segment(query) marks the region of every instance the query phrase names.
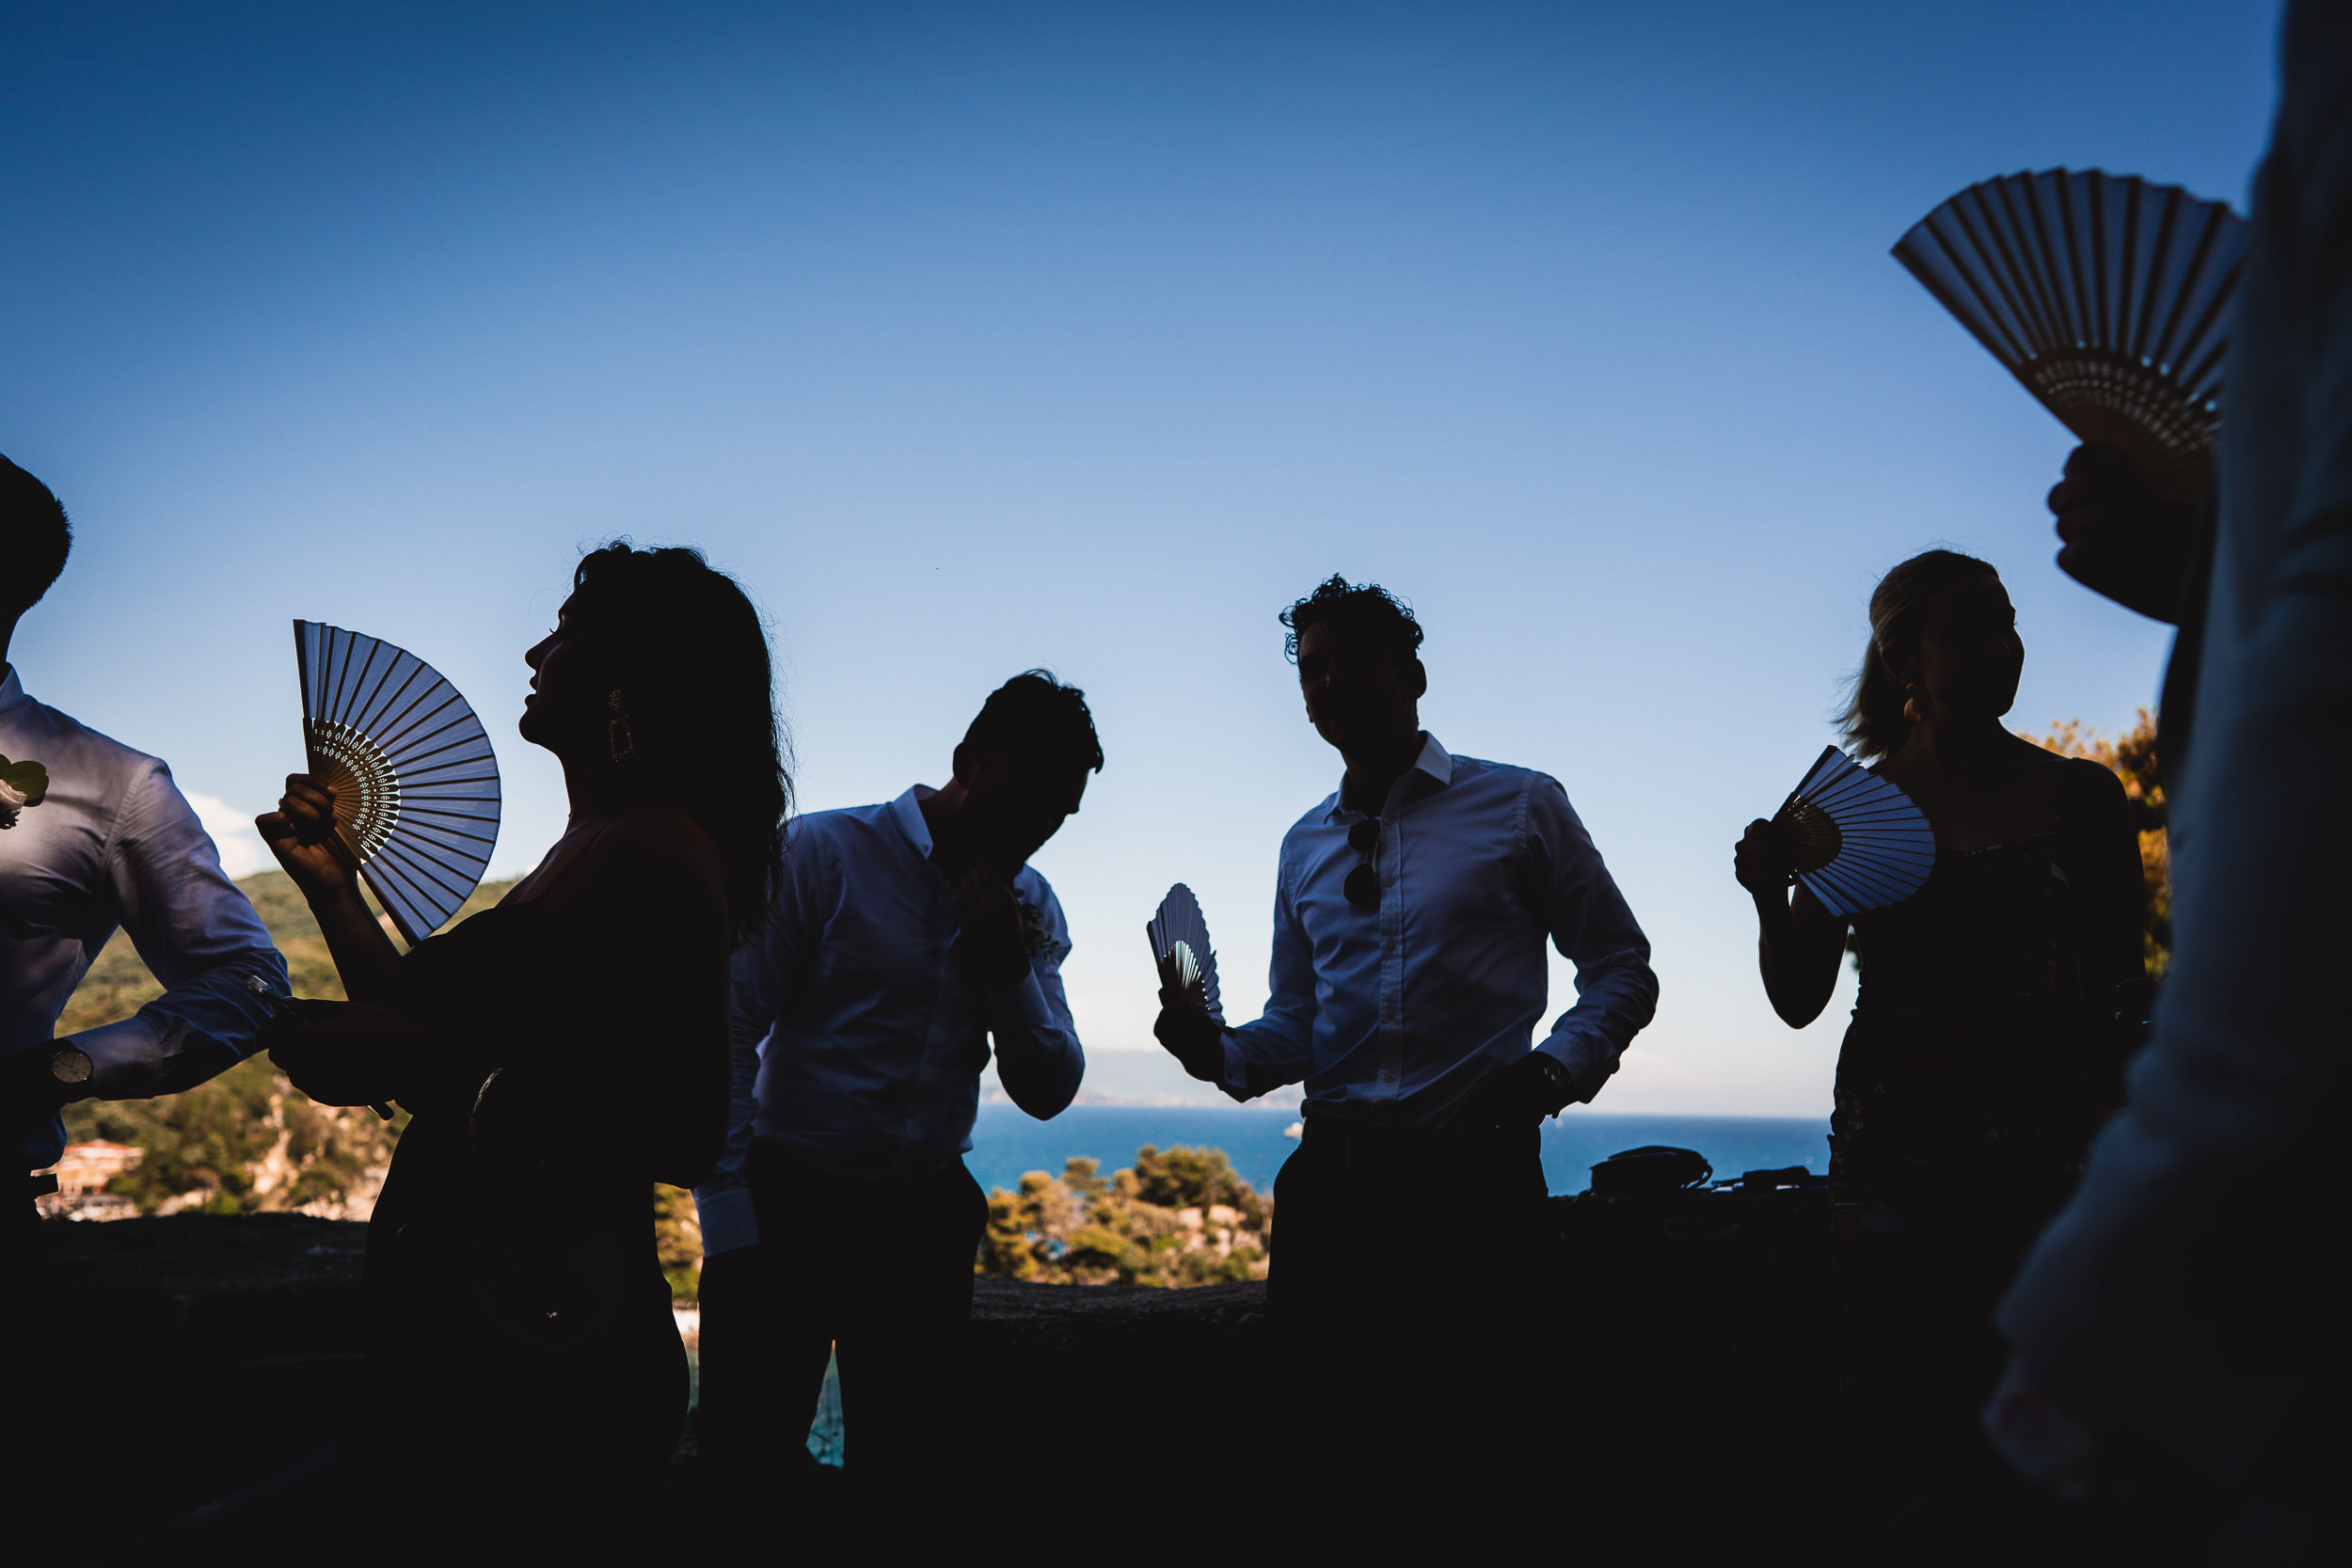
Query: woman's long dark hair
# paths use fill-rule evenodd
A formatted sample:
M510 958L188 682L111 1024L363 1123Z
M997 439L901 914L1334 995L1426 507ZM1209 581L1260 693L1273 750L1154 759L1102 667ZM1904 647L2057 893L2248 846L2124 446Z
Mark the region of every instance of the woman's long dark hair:
M792 802L787 749L774 708L769 643L758 613L735 579L710 567L698 550L682 547L638 549L623 539L588 553L578 563L567 618L599 667L611 672L623 696L640 798L683 811L712 835L722 854L732 930L739 941L764 924L783 866L784 826Z
M1906 694L1896 667L1915 650L1926 604L1950 586L1982 577L1998 578L1997 570L1985 561L1939 547L1908 559L1888 571L1875 589L1868 606L1872 633L1842 726L1859 756L1869 759L1899 752L1909 736L1913 723L1904 712Z

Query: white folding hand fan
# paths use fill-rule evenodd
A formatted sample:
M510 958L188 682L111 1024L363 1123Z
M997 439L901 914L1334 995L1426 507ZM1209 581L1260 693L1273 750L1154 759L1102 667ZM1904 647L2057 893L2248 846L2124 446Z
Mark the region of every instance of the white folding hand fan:
M1901 238L1892 252L2058 420L2083 440L2109 443L2132 454L2159 494L2202 502L2210 482L2233 300L2245 248L2245 227L2225 204L2201 200L2183 190L2096 171L2054 170L1997 178L1967 188L1937 208Z
M493 749L477 717L457 690L430 666L386 641L333 626L297 620L294 623L310 777L334 792L337 848L361 873L408 942L415 943L442 926L479 884L495 844L501 811L500 780Z
M1196 898L1185 884L1174 884L1146 928L1156 963L1164 969L1172 964L1179 986L1191 991L1212 1019L1223 1022L1215 959L1204 920Z
M1772 821L1797 849L1796 878L1832 915L1840 917L1898 903L1918 890L1932 870L1935 855L1933 832L1926 817L1899 786L1868 771L1835 746L1826 749Z

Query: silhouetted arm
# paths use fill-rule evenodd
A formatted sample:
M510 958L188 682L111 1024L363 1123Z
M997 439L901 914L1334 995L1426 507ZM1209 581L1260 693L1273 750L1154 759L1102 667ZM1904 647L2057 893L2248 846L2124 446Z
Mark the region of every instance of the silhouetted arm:
M1789 887L1788 873L1794 859L1769 820L1752 821L1735 853L1735 876L1752 895L1759 921L1758 968L1768 996L1777 1015L1791 1028L1804 1028L1817 1019L1833 994L1846 943L1847 921L1830 915L1804 886Z
M1313 1069L1313 1037L1317 1009L1311 945L1297 914L1286 867L1278 888L1270 973L1270 996L1259 1020L1228 1032L1223 1037L1225 1075L1218 1085L1236 1100L1246 1101L1308 1077Z
M834 900L834 865L820 838L802 832L802 821L791 824L783 878L765 927L738 949L731 958L729 1002L729 1132L718 1162L694 1192L706 1256L758 1244L760 1237L745 1169L757 1115L756 1083L761 1065L760 1051L787 1005L824 931L824 913Z
M2146 893L2138 840L2122 784L2106 766L2076 758L2069 761L2061 799L2066 832L2078 846L2072 856L2084 1003L2095 1036L2091 1048L2098 1073L2096 1091L2103 1111L2122 1103L2122 1068L2135 1034L2116 1022L2120 1006L2144 1005Z
M1559 952L1575 965L1576 1004L1555 1021L1549 1036L1535 1046L1567 1068L1574 1101L1590 1101L1616 1069L1623 1051L1654 1016L1660 987L1649 962L1650 945L1560 785L1547 775L1533 780L1527 800L1526 844L1548 932Z
M2104 766L2087 760L2069 763L2069 827L2083 839L2088 886L2082 890L2085 913L2083 943L2087 979L2104 995L2116 986L2143 976L2145 969L2144 934L2146 890L2138 839L2122 783Z
M999 1079L1008 1096L1025 1112L1041 1119L1051 1119L1073 1101L1083 1079L1084 1057L1058 970L1071 945L1066 919L1056 896L1039 879L1043 902L1038 909L1041 941L1027 955L1026 973L1019 984L988 995L987 1009Z
M2315 1434L2331 1430L2342 1343L2336 1180L2347 1063L2341 963L2352 934L2343 872L2352 862L2352 822L2341 808L2342 781L2352 771L2352 269L2341 240L2352 199L2352 13L2298 0L2287 13L2283 96L2273 146L2259 176L2230 369L2222 518L2199 686L2199 727L2175 816L2174 956L2151 1041L2132 1064L2129 1102L2099 1137L2076 1194L2041 1239L1997 1318L2040 1386L2090 1424L2128 1434L2222 1488L2243 1486L2267 1459L2299 1469L2326 1440L2309 1435L2296 1450L2273 1449L2300 1402ZM2020 1463L2042 1472L2015 1432L1996 1421L1995 1433Z
M246 981L256 977L281 993L287 985L286 966L247 899L221 869L215 847L161 763L151 763L127 789L107 850L105 873L124 927L144 961L167 990L131 1018L76 1035L72 1040L94 1063L87 1092L105 1099L145 1098L185 1090L252 1053L265 1012Z
M256 828L281 866L302 893L320 927L350 1002L382 1006L393 995L400 955L390 938L367 909L355 869L344 863L334 847L333 795L305 775L288 776L278 810L256 817Z

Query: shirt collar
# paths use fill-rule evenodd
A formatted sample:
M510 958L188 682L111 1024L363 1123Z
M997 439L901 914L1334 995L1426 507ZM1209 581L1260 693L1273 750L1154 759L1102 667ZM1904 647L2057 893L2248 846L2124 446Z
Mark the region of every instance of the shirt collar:
M1426 775L1437 788L1446 787L1451 780L1453 758L1428 731L1422 731L1422 747L1410 770ZM1365 815L1352 812L1343 804L1344 794L1344 773L1341 787L1331 798L1332 805L1324 817L1327 823L1336 820L1342 815Z
M0 714L8 713L20 705L29 701L23 689L17 671L11 663L5 667L5 677L0 679Z
M913 785L891 802L889 809L893 820L924 860L929 861L933 847L933 838L920 806L921 800L937 792L932 787L919 784Z

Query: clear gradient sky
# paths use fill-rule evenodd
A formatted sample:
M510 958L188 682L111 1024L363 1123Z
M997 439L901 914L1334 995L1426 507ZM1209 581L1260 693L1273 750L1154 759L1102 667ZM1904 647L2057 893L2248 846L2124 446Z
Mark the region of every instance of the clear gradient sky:
M1140 927L1171 880L1198 890L1218 940L1229 1011L1261 1003L1277 842L1340 770L1305 721L1274 613L1332 570L1400 592L1428 626L1425 724L1453 751L1540 767L1562 779L1653 939L1663 1001L1599 1109L1821 1116L1845 1004L1794 1034L1765 1005L1729 847L1826 743L1878 572L1934 542L1982 553L2007 574L2029 652L2016 723L2076 717L2111 731L2153 701L2166 634L2057 575L2042 497L2072 442L1886 254L1902 230L1963 184L2026 167L2104 166L2243 203L2274 91L2277 5L2149 0L2019 4L468 6L120 5L0 5L0 449L57 489L79 531L72 564L14 646L28 690L171 765L224 821L267 808L301 757L289 619L322 619L395 640L451 675L490 722L508 789L498 872L525 869L562 828L560 774L512 733L527 671L580 547L613 535L701 546L766 608L806 808L866 802L931 782L987 690L1042 664L1089 690L1109 758L1082 812L1039 857L1073 924L1068 986L1090 1050L1149 1048L1153 983Z

